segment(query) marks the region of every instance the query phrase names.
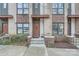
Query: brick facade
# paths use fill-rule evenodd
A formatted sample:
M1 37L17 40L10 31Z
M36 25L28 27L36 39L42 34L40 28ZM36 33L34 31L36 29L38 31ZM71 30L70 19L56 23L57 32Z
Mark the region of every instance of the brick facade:
M16 23L29 23L29 15L17 15L16 18Z

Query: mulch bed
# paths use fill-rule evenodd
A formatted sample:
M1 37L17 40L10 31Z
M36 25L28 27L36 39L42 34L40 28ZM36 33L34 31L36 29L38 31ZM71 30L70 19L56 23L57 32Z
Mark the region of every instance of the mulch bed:
M77 47L72 44L70 44L66 42L55 42L54 47L57 48L66 48L73 49L77 49Z

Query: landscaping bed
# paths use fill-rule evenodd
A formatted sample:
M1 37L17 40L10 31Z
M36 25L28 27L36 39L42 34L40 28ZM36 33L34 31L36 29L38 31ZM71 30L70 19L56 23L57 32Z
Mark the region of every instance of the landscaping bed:
M19 34L17 35L12 35L8 38L0 39L0 45L15 45L24 46L28 46L29 43L28 42L27 34Z

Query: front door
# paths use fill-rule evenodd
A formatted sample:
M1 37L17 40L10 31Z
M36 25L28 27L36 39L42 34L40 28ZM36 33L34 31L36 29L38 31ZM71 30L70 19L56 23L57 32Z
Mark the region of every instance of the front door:
M3 33L8 33L8 24L7 23L3 23L2 27L3 29Z
M41 37L40 36L40 19L38 18L34 19L33 20L33 35L31 35L35 38Z

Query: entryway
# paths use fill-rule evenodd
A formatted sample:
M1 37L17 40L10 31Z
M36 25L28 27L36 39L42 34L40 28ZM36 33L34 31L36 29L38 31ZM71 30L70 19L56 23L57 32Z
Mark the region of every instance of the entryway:
M0 33L8 33L8 18L3 18L1 19L0 20Z
M8 24L7 23L3 23L2 25L3 33L8 33Z
M40 18L33 18L32 20L33 24L32 22L33 26L33 32L32 30L33 35L32 33L33 38L39 38L40 36Z

